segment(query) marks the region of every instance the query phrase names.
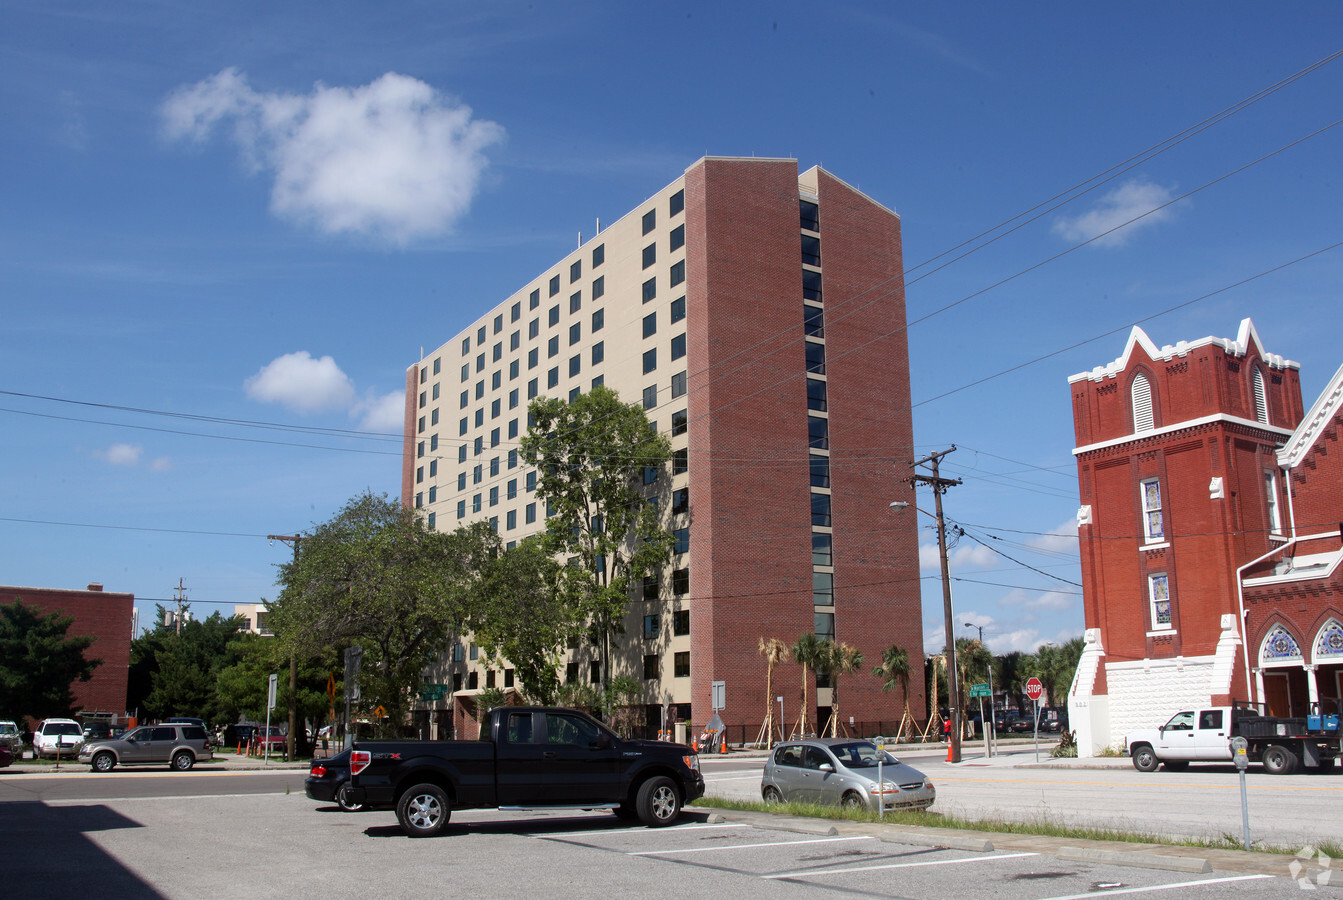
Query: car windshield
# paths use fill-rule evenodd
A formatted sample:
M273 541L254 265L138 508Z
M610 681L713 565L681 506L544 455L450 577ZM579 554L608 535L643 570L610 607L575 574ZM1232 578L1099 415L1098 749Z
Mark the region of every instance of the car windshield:
M44 729L44 734L74 735L78 735L82 734L80 726L74 723L50 723Z
M829 749L842 764L849 768L877 767L879 762L884 765L895 765L899 762L888 753L881 752L873 743L863 741L845 744L833 745Z
M0 734L13 734L18 733L17 726L11 723L0 723Z

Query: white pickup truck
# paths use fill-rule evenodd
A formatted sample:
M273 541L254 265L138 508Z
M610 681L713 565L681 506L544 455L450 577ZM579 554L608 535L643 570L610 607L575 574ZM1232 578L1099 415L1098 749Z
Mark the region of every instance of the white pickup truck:
M1140 772L1152 772L1162 766L1173 771L1185 769L1191 762L1232 763L1231 738L1240 737L1246 739L1248 760L1261 763L1270 774L1291 774L1301 768L1314 773L1338 771L1336 761L1343 753L1338 714L1320 714L1318 708L1306 717L1279 717L1263 715L1244 704L1177 712L1163 727L1129 733L1125 739L1126 753Z

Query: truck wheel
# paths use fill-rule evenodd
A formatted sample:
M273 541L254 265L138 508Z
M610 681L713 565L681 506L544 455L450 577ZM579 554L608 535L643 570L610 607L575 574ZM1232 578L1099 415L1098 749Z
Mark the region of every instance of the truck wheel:
M95 755L92 761L92 767L96 772L104 773L112 771L115 765L115 758L111 752L104 751Z
M185 751L181 751L173 756L171 763L171 768L177 771L188 771L193 767L195 760L191 753Z
M349 812L356 812L364 809L364 805L360 803L355 803L351 801L349 797L350 786L348 783L341 786L336 795L335 799L338 806L343 810Z
M1156 771L1161 763L1149 745L1143 744L1134 747L1132 751L1133 766L1139 771L1148 773Z
M660 827L672 824L679 818L681 807L681 799L672 780L664 776L657 776L646 781L640 786L637 796L636 806L639 817L644 824L650 827Z
M1290 750L1280 745L1271 745L1263 751L1262 759L1263 765L1268 773L1278 775L1288 775L1296 771L1298 764L1297 756Z
M416 785L406 791L398 801L396 811L398 822L409 837L431 837L439 834L449 821L451 811L449 802L445 791L437 785L426 783Z

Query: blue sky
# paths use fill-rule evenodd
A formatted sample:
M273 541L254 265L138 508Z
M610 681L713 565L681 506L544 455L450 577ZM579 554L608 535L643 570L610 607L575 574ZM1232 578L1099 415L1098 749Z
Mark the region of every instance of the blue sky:
M0 285L5 321L0 337L0 583L77 589L92 581L141 597L142 623L182 578L197 615L275 596L273 567L291 552L265 539L322 522L359 490L399 491L399 406L405 368L571 249L580 235L627 212L704 154L786 156L824 167L902 214L917 455L957 445L942 474L965 479L945 497L947 517L968 531L951 553L958 623L980 623L997 653L1081 634L1069 375L1115 360L1136 322L1160 345L1212 335L1235 338L1241 318L1252 317L1268 349L1300 363L1307 406L1340 363L1339 232L1342 59L1292 78L1337 51L1343 12L1336 4L453 3L95 3L14 1L0 6ZM943 640L934 537L923 530L927 647ZM1030 210L1034 218L967 256L941 254ZM1093 190L1050 201L1106 172Z

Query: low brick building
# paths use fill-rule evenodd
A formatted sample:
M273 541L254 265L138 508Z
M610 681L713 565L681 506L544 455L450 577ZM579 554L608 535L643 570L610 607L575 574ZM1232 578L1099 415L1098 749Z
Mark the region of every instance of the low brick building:
M86 658L101 660L90 681L71 685L80 715L114 716L119 721L125 721L130 645L133 636L134 594L104 591L101 584L91 583L83 590L6 586L0 586L0 601L7 605L19 600L28 606L37 608L43 614L57 613L74 619L67 633L72 636L92 635L96 640L86 652ZM29 711L13 710L14 715L28 715Z
M1264 701L1275 713L1303 714L1309 702L1338 697L1343 659L1343 617L1339 597L1343 492L1338 448L1343 371L1308 412L1304 412L1297 364L1266 351L1252 322L1246 319L1235 339L1209 337L1158 348L1139 327L1133 329L1123 355L1110 364L1071 377L1081 507L1078 512L1087 642L1068 700L1083 756L1118 742L1127 731L1158 724L1180 708L1242 700Z

